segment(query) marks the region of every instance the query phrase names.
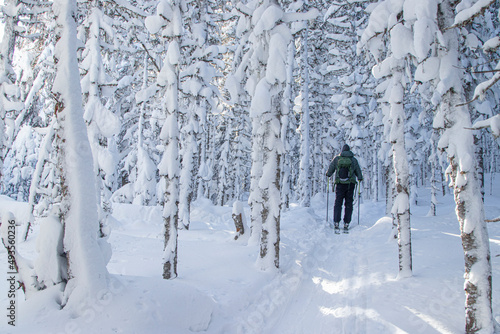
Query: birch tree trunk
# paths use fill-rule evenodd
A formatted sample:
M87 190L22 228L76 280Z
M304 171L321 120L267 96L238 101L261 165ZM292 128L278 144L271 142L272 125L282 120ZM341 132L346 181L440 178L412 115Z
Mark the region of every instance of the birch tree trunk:
M172 279L177 277L177 250L179 211L179 182L181 167L179 153L179 65L181 56L180 47L180 37L183 33L181 3L176 0L170 0L157 5L157 15L146 17L146 25L149 31L154 34L158 33L164 40L166 51L163 62L163 66L158 74L157 83L160 105L165 115L165 120L160 133L160 139L164 145L164 151L158 167L158 172L164 187L163 209L164 231L163 268L163 279ZM166 9L170 14L168 18L162 14ZM156 24L161 21L161 25Z
M288 46L287 61L287 74L285 86L283 94L283 106L281 122L281 138L284 146L284 150L287 151L291 145L289 136L289 132L294 130L292 126L291 127L290 116L293 108L292 101L292 89L294 77L293 76L293 67L295 52L295 46L292 41ZM291 180L292 182L291 171L292 161L293 157L290 155L283 155L281 162L282 175L281 180L282 204L285 210L288 209L292 195Z
M184 135L186 139L183 141L184 147L182 154L182 169L179 178L180 186L179 193L180 191L179 206L179 218L181 222L181 228L188 230L190 223L190 214L191 204L193 197L194 177L193 168L198 147L194 127L188 125L189 130ZM187 112L189 115L188 123L191 125L195 123L194 109Z
M300 171L299 180L301 199L301 206L310 207L311 195L311 186L312 182L310 172L310 149L311 145L310 140L310 120L309 97L309 76L308 53L308 27L306 27L302 39L302 55L301 59L302 63L301 66L302 78L301 107L302 114L301 117L300 132L301 136L300 161Z
M272 267L270 263L272 260L274 267L279 268L280 221L281 201L280 187L281 173L280 165L281 159L280 130L281 128L280 115L281 117L280 106L281 98L283 94L281 93L272 98L271 109L268 113L264 113L263 117L264 121L263 126L265 136L263 142L263 174L259 185L262 189L263 208L262 211L262 229L260 247L260 256L263 269L267 269Z
M266 24L265 30L259 21L254 28L253 33L257 42L252 46L257 50L262 49L267 51L265 55L265 68L261 69L263 75L257 84L252 99L250 114L253 120L253 150L252 154L257 162L255 171L259 173L259 177L253 185L255 194L252 194L259 209L261 226L260 243L260 256L258 262L264 271L279 268L280 234L281 200L281 157L283 153L283 145L281 137L282 126L281 121L285 83L287 78L287 58L288 46L292 39L288 26L280 21L286 15L276 0L268 2L264 1L260 3L264 10L262 16L267 13L272 13L275 20L273 25Z
M437 203L438 205L437 196L439 188L439 182L438 177L441 172L440 169L439 159L437 149L437 142L436 138L438 137L437 131L433 130L431 137L431 156L430 160L431 164L431 177L430 181L431 185L431 198L429 216L436 216L437 212Z
M494 323L492 313L492 275L490 258L489 239L484 216L484 207L481 196L481 189L476 170L478 166L475 156L473 133L465 128L471 128L470 112L466 106L458 106L465 101L462 84L462 74L459 60L458 35L456 29L446 29L453 24L455 1L447 0L438 5L438 21L447 49L441 49L438 54L441 59L441 82L438 86L438 91L441 95L441 99L434 122L434 127L441 127L445 129L439 143L439 147L446 150L450 164L448 168L448 174L451 179L456 203L456 212L460 227L465 263L465 282L464 286L466 297L465 309L466 321L465 331L469 334L476 333L494 333ZM451 82L450 86L446 87L446 82Z
M395 190L396 190L396 197L392 209L392 213L396 220L398 231L399 271L399 277L410 277L412 272L411 237L410 214L409 191L409 176L408 159L405 147L405 134L404 130L405 116L403 104L404 88L402 82L403 60L399 60L398 65L393 71L391 92L389 101L391 106L390 115L391 122L390 141L392 144Z
M171 279L177 277L177 245L178 231L179 209L179 178L180 170L179 147L178 106L178 64L172 60L176 58L175 56L169 56L169 54L179 54L179 45L175 39L169 43L164 69L166 74L166 92L165 90L166 119L162 129L160 137L165 141L165 150L159 166L159 173L165 184L164 205L163 211L164 229L163 279Z
M250 195L248 200L251 211L251 226L250 243L258 242L261 237L262 225L263 221L262 217L263 205L263 195L259 186L259 182L262 175L262 155L261 150L262 144L262 136L258 133L260 125L260 117L252 117L252 149L251 158L252 162L251 167Z

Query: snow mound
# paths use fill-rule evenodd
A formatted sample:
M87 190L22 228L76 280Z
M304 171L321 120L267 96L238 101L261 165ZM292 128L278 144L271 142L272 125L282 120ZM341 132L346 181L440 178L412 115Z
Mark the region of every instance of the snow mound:
M54 296L58 295L57 286L35 295L21 312L27 314L38 314L39 318L35 320L36 325L23 320L18 327L19 333L29 333L25 330L35 325L38 333L56 333L62 328L75 333L84 328L86 333L159 333L161 328L167 332L180 334L206 331L212 319L215 303L212 298L190 285L180 280L168 281L158 278L112 276L109 285L108 290L102 293L103 298L94 303L85 303L80 306L82 310L82 316L76 317L65 310L58 311L58 306L54 301ZM45 317L50 315L55 321L44 321ZM105 321L96 321L96 319L108 319ZM63 327L59 323L66 323Z
M392 221L390 217L382 217L372 226L367 229L365 233L366 233L366 235L374 236L379 235L386 233L386 235L390 235L392 228Z
M19 226L29 221L30 216L29 213L29 207L28 203L22 202L18 202L14 200L7 196L0 195L0 218L6 217L8 216L4 216L10 212L11 212L16 222L16 225Z

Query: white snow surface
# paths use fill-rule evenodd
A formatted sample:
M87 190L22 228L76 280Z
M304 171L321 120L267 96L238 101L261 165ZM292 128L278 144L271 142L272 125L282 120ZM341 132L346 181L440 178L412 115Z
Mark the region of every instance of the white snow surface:
M281 269L273 272L263 272L257 267L258 245L247 245L246 239L234 241L235 229L231 218L232 206L213 206L208 200L199 200L193 204L190 230L179 230L179 277L173 280L163 280L161 258L163 246L161 208L115 203L109 241L114 251L108 266L110 281L103 298L88 307L80 318L65 309L60 310L54 298L60 292L49 289L36 294L26 301L20 290L17 297L17 327L8 326L6 316L0 323L0 333L177 333L349 333L464 333L463 254L452 194L439 198L438 216L428 217L430 195L428 189L419 188L419 205L411 208L413 263L413 277L398 279L398 257L397 242L391 238L391 221L384 213L385 202L362 201L360 223L355 209L350 234L336 235L325 221L326 197L323 193L314 197L310 208L294 205L282 214L281 229ZM493 308L495 320L500 321L500 223L488 223L493 274ZM492 189L486 188L485 209L487 219L500 216L500 194L490 194L500 187L500 179L496 174ZM39 228L38 224L27 242L18 241L19 252L29 259L35 259ZM27 206L0 197L0 218L7 209L21 219ZM4 278L0 282L0 303L6 311L8 282ZM7 255L5 249L0 248L1 269L6 273ZM249 207L245 204L243 208L249 218ZM330 209L334 194L330 194Z

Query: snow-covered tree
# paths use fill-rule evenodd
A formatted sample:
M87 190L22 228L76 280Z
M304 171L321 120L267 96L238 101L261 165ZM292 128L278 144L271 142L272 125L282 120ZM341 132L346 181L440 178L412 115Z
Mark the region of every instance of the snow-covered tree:
M82 55L81 68L83 72L82 89L85 99L85 111L84 118L87 124L90 142L94 160L95 173L97 177L97 194L99 201L99 218L102 236L106 235L106 220L111 211L110 199L112 190L115 186L117 155L114 136L120 131L120 122L117 116L102 103L110 98L103 92L105 87L112 84L112 79L106 72L103 60L101 46L107 40L114 41L114 35L111 19L104 14L101 8L100 1L89 2L88 16L80 27L80 40L86 42Z
M142 81L141 90L136 92L134 101L137 105L135 106L134 111L139 113L139 120L135 128L136 136L137 134L136 150L130 152L125 161L126 168L129 172L129 179L132 183L133 191L133 203L140 205L152 205L157 202L156 171L155 162L152 157L150 148L151 144L148 140L151 136L153 131L148 120L151 116L151 105L147 103L156 93L156 87L154 85L149 85L149 70L148 56L144 55L144 65L141 72L143 80ZM136 117L136 114L132 112L132 117Z
M57 196L58 186L55 179L55 165L52 161L57 160L56 153L53 149L55 136L55 132L56 118L54 117L51 123L46 129L44 137L40 145L35 168L32 175L29 191L28 205L29 207L29 221L26 222L22 229L23 237L26 241L32 228L32 225L35 221L35 214L36 198L39 196L45 199L40 199L38 203L40 211L38 216L44 215L50 207L50 203L47 199L51 197L53 201Z
M464 89L462 85L463 75L459 60L459 33L452 27L457 4L453 1L430 1L423 7L419 1L408 0L395 3L383 2L378 4L371 15L374 19L362 38L374 55L380 56L387 51L382 43L375 37L388 32L394 37L398 47L391 50L401 54L411 54L417 61L414 76L415 81L432 83L431 102L437 107L432 127L443 131L437 147L446 151L450 164L447 171L455 196L457 217L459 222L465 258L466 333L493 333L493 320L491 311L491 268L488 235L484 219L484 210L480 192L480 186L476 172L477 164L472 133L466 129L471 124L471 117L468 108L464 105L465 99Z
M146 23L148 30L153 34L157 34L164 40L166 50L162 68L159 74L157 83L158 91L157 95L161 102L160 106L165 115L165 121L161 129L160 138L164 144L164 148L162 158L158 166L159 173L164 187L163 209L164 231L163 279L172 279L177 277L177 240L179 213L179 179L180 169L179 146L179 126L178 122L179 106L178 87L179 83L180 43L180 37L183 31L182 20L181 2L174 0L163 0L158 5L156 14L147 18Z
M458 34L456 29L447 29L453 25L456 4L451 1L444 1L438 5L437 18L439 28L443 35L443 43L446 48L438 50L438 56L441 60L441 66L437 94L440 101L433 127L443 128L444 132L439 143L439 147L446 150L450 164L447 172L454 190L457 216L460 226L465 262L466 324L466 333L493 333L493 328L491 284L491 268L488 232L484 218L484 209L482 199L480 195L480 186L475 172L476 164L474 142L471 132L465 128L471 126L470 114L468 108L462 105L465 101L465 96L461 84L462 75L459 63L459 55Z
M266 269L279 266L279 253L281 202L280 190L281 174L281 156L283 152L283 146L281 138L281 128L282 102L284 89L287 78L287 59L288 45L292 40L292 36L286 22L292 21L293 17L288 15L276 1L270 0L252 1L245 5L240 3L237 7L241 13L238 25L242 27L241 33L248 42L241 56L241 62L235 71L242 79L246 78L245 89L251 97L250 116L252 120L252 159L251 184L249 201L252 211L252 238L260 238L260 261L261 268ZM239 91L233 89L231 95L239 95ZM318 15L315 10L308 18Z
M181 92L180 109L181 136L183 139L181 143L182 170L180 176L180 199L179 206L181 223L185 228L189 228L191 202L195 199L197 182L196 171L199 167L201 145L198 143L202 137L205 142L208 138L204 135L208 130L208 115L214 113L217 107L217 88L212 84L217 72L212 64L218 64L219 48L214 43L216 39L214 23L210 16L211 6L207 3L196 1L186 1L183 17L184 33L181 47L182 59L179 88Z
M333 93L330 98L330 102L333 107L331 119L322 121L331 123L331 136L335 141L329 152L339 152L342 144L346 142L350 144L351 149L357 156L362 167L365 180L373 183L365 182L363 187L368 190L365 197L371 197L373 192L377 196L378 184L381 180L376 175L381 161L373 152L379 152L380 141L376 139L380 134L380 122L372 122L380 112L376 107L375 96L375 79L371 74L369 62L373 60L366 56L364 52L358 55L356 51L356 44L359 38L358 34L366 26L368 19L363 10L370 2L346 2L335 2L327 5L323 20L327 33L320 33L328 46L328 65L325 70L328 74L326 80Z
M231 139L230 141L231 127L231 123L232 119L223 119L217 130L218 136L216 134L217 146L219 147L217 155L217 161L216 176L218 183L217 199L216 202L219 205L223 205L227 203L227 201L233 198L233 192L236 188L231 186L230 175L230 169L229 164Z
M300 108L301 121L299 131L301 136L300 149L300 172L298 182L298 190L300 193L301 205L309 207L311 203L312 189L311 190L313 181L311 173L311 137L310 133L311 125L311 113L309 100L310 98L309 88L310 84L309 44L309 23L306 22L306 26L303 30L300 40L301 44L300 63L299 61L301 82L300 85L300 95L296 97L297 108ZM308 10L308 0L304 2L305 8L303 9Z
M251 59L254 55L254 51L251 47L251 38L253 31L252 15L255 8L259 3L255 1L251 1L247 5L242 2L238 2L235 7L238 11L235 33L238 43L234 51L233 60L232 72L226 80L225 87L229 96L229 103L234 104L234 112L236 117L245 113L248 109L250 104L252 92L255 90L255 86L262 74L262 69L260 65L258 68L259 62ZM245 143L245 137L242 130L246 130L247 126L243 123L238 128L242 132L238 137L239 141L245 150L246 145L251 153L250 183L248 203L250 204L251 229L250 238L251 243L259 241L262 226L261 213L261 203L257 200L262 196L258 195L257 183L261 175L261 167L259 167L260 162L258 154L259 150L259 145L255 139L254 132L257 127L254 123L255 119L252 118L247 120L251 127L251 133L247 135L252 139ZM242 119L244 122L247 118Z
M117 149L121 159L118 164L117 181L116 187L120 189L114 193L113 200L132 203L140 205L155 205L160 199L162 191L157 187L158 179L156 166L159 160L159 153L157 147L157 139L162 117L157 110L153 110L152 98L156 92L155 79L160 69L158 64L162 58L157 56L156 40L150 40L144 21L149 12L153 12L157 2L151 1L130 2L107 2L103 9L106 15L113 18L112 25L115 38L102 46L104 64L108 75L114 78L113 84L101 87L103 90L114 91L106 102L107 108L120 118L122 123L121 130L117 138Z
M262 1L253 13L252 20L254 24L252 40L253 47L256 52L254 56L260 58L265 67L263 75L255 86L250 112L254 124L253 139L261 147L255 147L260 151L252 153L258 157L258 167L262 168L256 191L261 195L257 201L261 207L262 228L260 246L260 262L263 269L279 267L279 256L281 201L280 191L282 143L280 138L281 132L281 103L283 95L283 85L286 80L286 64L288 45L291 40L291 34L288 27L280 22L285 15L282 9L275 1ZM259 53L267 49L267 53Z
M3 165L6 153L8 136L6 136L7 132L6 121L8 116L7 113L12 113L14 117L10 116L9 118L15 118L19 111L23 109L24 104L19 102L19 89L15 86L16 79L16 75L13 68L13 59L17 33L16 29L18 18L19 0L7 0L2 7L3 21L3 36L0 45L0 191L3 191L3 185L4 181L3 174ZM10 138L13 140L13 130Z
M91 149L83 116L81 87L77 60L76 1L61 0L54 2L53 7L56 20L56 41L55 52L56 74L52 91L56 100L54 115L57 121L56 132L57 167L60 185L60 202L54 205L53 214L42 224L39 239L50 235L59 244L43 243L44 247L52 247L60 253L58 259L54 260L50 253L42 250L35 269L40 280L51 277L53 273L60 272L59 283L48 279L39 283L46 286L61 283L63 292L61 302L62 306L69 307L76 312L84 305L92 303L107 286L107 272L106 265L110 256L102 249L106 244L98 239L99 224L98 223L96 195L96 183Z
M36 165L38 149L40 144L40 136L28 125L23 125L14 140L5 158L5 165L9 167L5 169L4 180L4 189L3 193L8 195L19 201L27 201L29 196L29 192L33 174Z
M386 91L381 100L383 108L387 108L386 112L390 126L388 141L392 144L392 152L396 197L391 212L396 222L398 229L399 261L399 274L401 278L411 276L412 265L411 246L409 170L408 161L405 145L405 119L404 96L408 79L406 73L406 64L412 48L407 45L408 35L412 32L405 26L403 21L394 21L392 4L388 2L381 2L371 14L369 23L361 39L361 43L367 45L370 51L377 61L382 61L373 70L374 75L379 78L387 77ZM384 38L390 39L389 48L386 55L380 54L380 49L385 43Z
M291 42L288 47L287 58L287 74L283 97L282 120L281 137L284 145L283 150L288 153L283 155L282 160L281 192L282 196L282 205L284 210L289 209L290 202L293 198L294 184L293 170L295 157L293 153L295 144L298 142L294 139L296 126L293 115L293 82L294 78L293 73L294 66L295 46Z
M247 11L233 10L229 16L225 19L225 29L223 29L225 36L225 44L232 46L227 49L232 51L225 56L231 62L226 66L223 85L224 99L231 111L228 116L232 119L232 132L231 149L233 161L231 168L234 179L233 185L236 199L243 200L244 193L249 191L251 180L251 121L248 113L250 97L248 92L245 88L247 84L253 84L253 79L249 73L249 68L245 65L248 61L248 39L251 33ZM242 2L235 3L235 9L239 8L246 9L242 6ZM250 233L254 234L253 226ZM254 211L252 208L252 215L255 216ZM235 24L231 20L236 20Z

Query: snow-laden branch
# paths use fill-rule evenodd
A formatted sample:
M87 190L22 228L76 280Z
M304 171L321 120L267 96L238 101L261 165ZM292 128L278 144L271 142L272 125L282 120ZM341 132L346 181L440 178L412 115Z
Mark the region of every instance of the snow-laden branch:
M112 0L115 4L131 13L144 18L148 16L148 13L132 5L129 1L119 0Z
M486 52L493 52L500 47L500 38L499 36L495 36L484 43L483 47L483 51Z
M489 89L496 83L500 80L500 72L496 72L494 76L488 80L481 83L476 87L474 94L474 100L479 99L477 98L484 99L484 96Z
M477 130L481 129L490 128L492 133L495 138L496 139L500 137L500 114L497 115L485 120L475 122L470 129Z
M300 13L301 12L296 12L284 13L283 21L289 23L293 22L304 21L313 20L320 16L320 12L315 8L314 8L310 10L309 11Z
M457 7L458 13L455 17L455 20L453 24L449 29L459 27L464 25L468 23L476 17L482 15L487 8L493 4L496 0L478 0L475 4L467 8L461 9L460 6L463 2Z
M240 2L235 6L235 8L236 10L241 13L247 16L251 17L253 14L254 10L251 9L247 6Z
M474 96L471 100L457 105L457 107L458 107L470 104L475 101L479 99L484 99L486 92L495 84L500 80L500 72L497 71L499 70L492 70L492 72L496 72L494 76L488 80L481 83L477 85L476 90L475 88ZM483 72L473 72L476 73L485 73Z

